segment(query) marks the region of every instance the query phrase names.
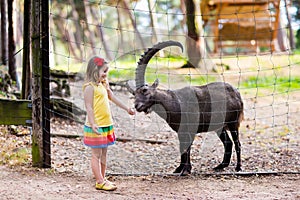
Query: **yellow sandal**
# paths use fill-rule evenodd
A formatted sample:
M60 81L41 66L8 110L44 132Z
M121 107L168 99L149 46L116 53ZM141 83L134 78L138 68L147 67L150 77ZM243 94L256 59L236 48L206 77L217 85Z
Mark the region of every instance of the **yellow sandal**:
M110 181L109 181L105 176L104 181L109 182L109 184L113 184L111 185L115 186L117 185L115 183Z
M112 191L117 189L117 187L108 181L104 181L103 183L97 183L96 181L95 188L99 190Z

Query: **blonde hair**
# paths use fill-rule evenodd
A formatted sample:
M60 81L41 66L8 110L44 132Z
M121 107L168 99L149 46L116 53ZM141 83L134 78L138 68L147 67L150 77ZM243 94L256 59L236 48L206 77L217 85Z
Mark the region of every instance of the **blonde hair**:
M90 58L89 62L88 62L86 71L85 80L86 83L90 82L97 83L99 80L99 71L102 67L106 65L107 63L103 58L96 56L92 56L94 57Z

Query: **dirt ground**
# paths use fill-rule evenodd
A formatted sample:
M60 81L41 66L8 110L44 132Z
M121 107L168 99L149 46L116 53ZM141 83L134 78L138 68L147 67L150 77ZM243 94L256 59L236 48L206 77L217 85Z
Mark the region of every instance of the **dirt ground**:
M234 150L230 166L223 171L229 175L214 173L211 169L221 162L223 155L223 147L215 132L197 134L191 150L192 174L185 177L181 177L171 174L179 163L180 159L177 135L169 128L167 124L154 113L147 115L138 112L135 116L130 116L124 111L112 106L115 129L117 138L127 140L118 140L116 145L111 146L108 152L107 171L108 177L118 185L118 189L112 193L94 190L94 181L90 167L90 149L83 146L82 141L82 125L67 121L54 118L51 119L51 133L63 135L77 135L76 139L58 136L51 138L51 169L37 169L31 167L31 137L27 130L24 134L12 133L0 127L0 199L122 199L155 199L159 200L170 199L265 199L300 199L300 133L299 119L300 107L300 91L296 90L288 93L273 94L272 91L260 89L254 94L244 90L242 94L245 105L245 120L241 123L240 138L242 146L242 173L269 173L269 175L257 175L248 176L235 174L234 169L236 162L236 158ZM77 87L73 87L73 102L82 106L81 84ZM124 102L133 105L132 96L124 91L115 91L116 95ZM19 161L20 157L24 160Z
M171 176L115 176L111 179L119 186L116 191L110 192L98 191L93 188L93 180L88 176L79 176L73 173L55 173L48 170L41 170L30 168L25 168L11 169L5 166L0 166L0 193L1 199L48 199L54 200L59 199L111 199L115 200L122 199L155 199L159 200L172 199L184 199L188 200L209 199L262 199L267 200L300 199L300 193L299 189L300 179L299 175L256 176L245 177L235 176L189 176L185 177Z
M243 124L241 138L243 154L242 158L243 164L243 173L267 172L280 172L276 175L261 175L243 176L234 174L235 156L234 151L231 165L222 173L229 173L223 176L210 170L221 161L223 154L223 148L215 133L204 133L197 136L193 144L192 155L193 173L185 177L180 177L171 173L179 163L178 143L176 133L172 132L165 123L154 114L146 115L139 113L133 117L128 115L114 106L113 108L116 132L119 138L129 138L129 141L119 141L108 150L108 165L107 172L111 181L115 182L118 186L118 190L111 192L98 191L94 189L94 179L91 172L89 162L90 150L82 145L81 137L74 138L56 137L51 137L51 169L39 169L31 167L30 146L30 134L13 134L2 127L0 136L1 154L8 158L0 158L0 193L1 199L111 199L155 199L159 200L172 199L254 199L300 199L299 187L300 183L300 162L298 126L294 126L293 137L287 145L284 139L275 139L269 136L272 132L261 130L262 124L256 121L256 127L252 128L251 120L246 119ZM81 125L53 118L51 122L51 132L63 134L81 134ZM19 164L14 159L14 153L23 152L24 149L27 156L24 163ZM138 139L148 139L152 141L160 141L161 143L149 143ZM289 123L296 124L298 119L294 118ZM264 126L267 131L270 127Z

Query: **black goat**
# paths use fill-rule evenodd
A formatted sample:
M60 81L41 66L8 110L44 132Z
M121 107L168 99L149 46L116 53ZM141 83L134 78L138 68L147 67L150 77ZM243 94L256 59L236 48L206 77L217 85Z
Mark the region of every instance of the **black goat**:
M136 89L134 93L135 97L135 107L138 112L145 112L146 114L153 110L168 123L171 128L178 133L181 156L181 163L174 172L183 175L191 173L190 150L196 133L215 131L218 135L224 146L225 151L222 163L213 169L217 170L221 170L229 165L231 157L233 143L226 131L229 130L233 139L237 156L236 172L241 170L241 147L239 139L239 127L240 123L243 118L243 103L240 94L237 90L227 83L219 82L211 83L203 86L187 87L176 90L166 90L158 89L158 79L151 86L145 85L145 71L148 63L153 56L160 50L166 47L173 46L177 46L183 48L180 43L173 41L165 41L157 44L147 50L140 58L136 71Z

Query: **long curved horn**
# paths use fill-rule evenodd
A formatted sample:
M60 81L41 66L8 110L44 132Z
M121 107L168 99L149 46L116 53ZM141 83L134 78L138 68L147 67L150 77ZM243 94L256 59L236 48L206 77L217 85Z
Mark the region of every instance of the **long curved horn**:
M136 88L138 88L144 85L145 85L145 71L148 63L153 56L159 51L164 48L171 46L176 46L180 47L183 52L183 45L180 43L175 41L169 40L171 41L167 41L161 42L148 49L141 57L137 64L135 81L136 83Z

